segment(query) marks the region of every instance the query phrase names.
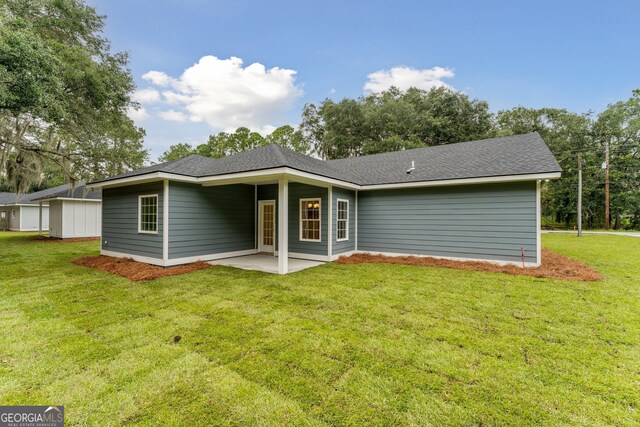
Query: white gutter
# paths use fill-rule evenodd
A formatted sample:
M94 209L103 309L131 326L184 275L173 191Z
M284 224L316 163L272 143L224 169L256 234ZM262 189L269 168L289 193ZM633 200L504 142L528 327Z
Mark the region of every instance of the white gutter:
M23 206L27 207L29 206L34 207L38 207L38 203L32 203L34 204L26 203L13 203L9 204L1 205L3 206L19 206L17 207ZM43 206L47 206L49 205L45 205Z
M191 177L163 172L154 172L142 175L117 179L88 185L91 188L108 188L152 182L167 179L172 181L185 182L210 186L227 185L237 183L255 183L269 179L276 180L283 175L289 178L295 178L299 181L325 187L334 186L355 190L374 190L400 188L429 187L471 184L515 182L556 179L561 177L561 172L485 177L413 182L384 184L359 185L336 179L301 171L287 167L269 169L202 177Z
M360 190L374 190L383 189L404 188L421 187L444 186L467 184L497 183L508 182L515 182L541 180L547 180L560 178L561 172L555 172L553 173L519 175L497 176L489 177L456 179L446 180L428 181L401 183L366 185L360 186Z
M198 183L199 178L185 176L176 174L161 172L152 172L150 173L128 177L121 178L113 180L89 184L86 184L87 187L96 189L101 188L119 187L126 185L131 185L167 179L174 181L194 183Z
M81 198L61 197L55 197L51 198L39 199L37 200L42 202L47 201L53 201L57 200L68 201L91 202L94 202L101 203L101 199L91 199Z

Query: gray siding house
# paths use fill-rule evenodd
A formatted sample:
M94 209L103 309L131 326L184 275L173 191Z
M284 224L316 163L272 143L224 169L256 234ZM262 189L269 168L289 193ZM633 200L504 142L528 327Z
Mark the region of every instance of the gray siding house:
M217 160L194 155L91 183L90 187L103 189L102 254L166 266L262 253L278 255L279 273L288 273L288 258L329 261L358 252L392 255L410 255L521 264L523 251L527 266L540 265L540 181L560 178L561 169L553 155L537 133L533 133L330 161L322 161L273 144Z

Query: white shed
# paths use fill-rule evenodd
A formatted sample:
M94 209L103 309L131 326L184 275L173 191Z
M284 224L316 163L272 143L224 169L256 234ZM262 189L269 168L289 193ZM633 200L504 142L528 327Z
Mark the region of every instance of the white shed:
M49 229L48 218L48 214L49 208L46 203L41 207L37 204L21 204L12 206L9 210L9 229L13 231L45 231ZM42 209L42 224L40 224L40 209Z
M48 230L48 203L34 202L31 196L38 193L25 194L18 197L13 193L4 192L0 194L0 230L23 231L44 231ZM42 224L40 220L40 214L41 210L43 215Z
M41 202L48 202L48 228L50 237L65 239L66 238L77 238L100 237L101 233L102 208L101 191L94 191L86 192L85 185L79 185L72 191L70 187L60 191L34 200Z
M61 198L49 201L49 237L63 238L99 237L101 234L101 200L89 199L64 199Z

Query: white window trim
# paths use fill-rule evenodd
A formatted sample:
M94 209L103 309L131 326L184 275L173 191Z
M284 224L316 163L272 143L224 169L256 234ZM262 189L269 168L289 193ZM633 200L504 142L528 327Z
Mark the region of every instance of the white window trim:
M159 201L158 194L147 194L143 195L138 195L138 234L148 234L157 235L159 227L159 204L158 206ZM141 228L141 202L142 198L149 198L154 196L156 199L156 205L157 209L156 216L156 231L143 231Z
M344 199L338 198L336 201L336 241L338 242L349 241L349 231L350 209L350 204L348 199ZM338 238L338 229L339 231L338 225L339 221L346 221L346 228L345 226L346 233L346 237L341 239ZM346 220L339 220L339 207L341 202L345 202L347 206L346 210L347 214Z
M306 242L322 242L322 212L321 214L322 206L322 202L321 197L316 197L314 198L300 198L298 202L299 216L299 241ZM301 204L303 202L307 202L309 201L317 201L319 205L318 212L319 210L319 216L318 220L319 224L319 239L303 239L303 233L302 220L303 222Z

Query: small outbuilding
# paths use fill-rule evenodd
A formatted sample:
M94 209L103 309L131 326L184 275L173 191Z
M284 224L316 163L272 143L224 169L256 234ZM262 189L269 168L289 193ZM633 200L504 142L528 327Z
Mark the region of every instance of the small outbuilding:
M0 230L23 231L44 231L48 230L48 204L36 202L31 199L35 196L48 190L43 190L43 192L32 193L18 196L14 193L6 192L0 193Z
M48 203L48 216L47 221L50 237L63 239L70 238L79 238L100 237L101 233L102 207L101 190L90 191L82 184L72 189L70 186L34 200L39 202Z

